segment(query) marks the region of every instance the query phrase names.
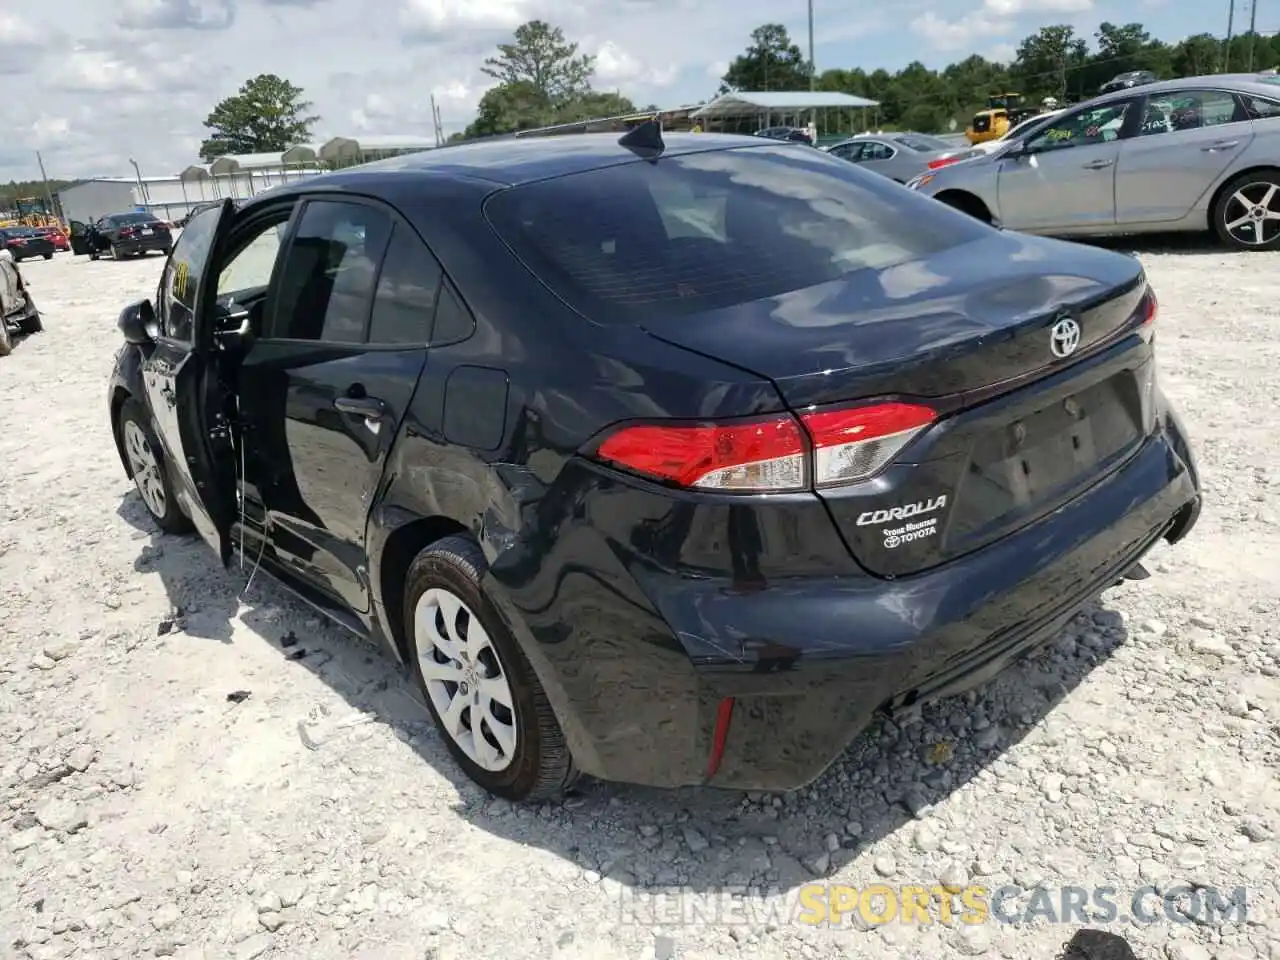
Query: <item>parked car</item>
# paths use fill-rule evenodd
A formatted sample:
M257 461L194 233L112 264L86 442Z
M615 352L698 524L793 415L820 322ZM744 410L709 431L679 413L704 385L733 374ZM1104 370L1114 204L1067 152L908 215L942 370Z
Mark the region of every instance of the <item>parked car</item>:
M774 126L755 131L754 136L777 140L807 143L811 144L812 140L807 130L799 127L783 126Z
M0 249L0 356L7 356L11 351L14 337L31 335L43 329L42 320L11 252L7 249Z
M73 221L71 225L71 247L76 254L87 254L93 261L106 254L116 261L131 256L140 256L153 251L168 254L172 246L171 224L147 212L128 212L105 216L89 225Z
M408 667L457 763L483 788L513 800L556 795L579 771L610 780L784 791L817 778L881 707L891 712L977 685L1050 638L1099 592L1131 574L1154 543L1181 541L1199 516L1199 478L1183 427L1153 373L1157 302L1136 259L1112 251L1000 231L812 148L745 137L669 134L649 124L616 139L593 134L468 143L332 172L195 215L179 239L153 299L125 307L107 411L124 468L161 531L197 530L226 565L234 549L352 631L375 637Z
M1280 78L1253 75L1200 77L1156 83L1103 96L1068 109L1049 123L987 156L929 171L907 185L984 221L1023 232L1051 235L1095 235L1214 230L1224 243L1240 249L1267 250L1280 247Z
M58 227L49 226L36 228L37 232L49 239L54 248L55 252L64 252L70 250L69 240L66 232Z
M48 260L52 258L55 251L53 243L34 228L24 227L0 227L0 249L8 250L12 255L15 262L38 257Z
M1099 94L1104 94L1157 82L1159 78L1152 71L1144 70L1137 70L1119 74L1111 80L1101 85L1099 89Z
M832 155L859 165L904 184L922 172L940 167L952 162L963 150L950 143L923 134L909 133L883 133L879 134L861 134L823 149Z

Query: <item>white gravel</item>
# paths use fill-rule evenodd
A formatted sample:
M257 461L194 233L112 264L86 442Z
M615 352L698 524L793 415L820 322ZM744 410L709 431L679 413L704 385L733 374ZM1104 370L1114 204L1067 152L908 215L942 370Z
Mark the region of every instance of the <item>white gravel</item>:
M23 265L48 326L0 362L0 841L0 957L75 958L512 958L957 957L1052 958L1076 926L1045 923L821 928L754 912L756 900L714 922L683 922L671 908L654 927L635 904L643 890L681 885L702 893L727 884L792 891L810 880L863 887L870 883L1115 887L1122 912L1132 890L1187 882L1248 890L1248 922L1096 924L1127 935L1143 958L1280 958L1280 630L1280 254L1233 255L1184 244L1140 253L1161 298L1159 336L1164 382L1186 418L1199 453L1208 503L1191 539L1152 557L1153 578L1111 590L1047 650L969 698L944 702L902 728L879 723L815 786L790 796L764 797L588 784L564 805L521 810L490 800L462 780L391 662L319 620L264 578L240 598L248 572L220 572L202 543L158 535L121 470L107 429L105 388L123 303L153 293L162 260L94 263L67 255Z

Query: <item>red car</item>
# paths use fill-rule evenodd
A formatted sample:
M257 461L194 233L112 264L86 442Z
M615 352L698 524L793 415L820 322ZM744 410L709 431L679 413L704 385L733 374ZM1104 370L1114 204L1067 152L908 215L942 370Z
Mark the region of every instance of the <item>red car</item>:
M66 233L59 228L55 227L41 227L36 229L41 235L49 239L54 246L55 250L59 252L66 251L70 251L70 244Z

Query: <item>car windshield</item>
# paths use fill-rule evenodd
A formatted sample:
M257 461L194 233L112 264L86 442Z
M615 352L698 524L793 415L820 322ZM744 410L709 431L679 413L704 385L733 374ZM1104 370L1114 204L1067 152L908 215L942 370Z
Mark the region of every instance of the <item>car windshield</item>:
M702 152L662 158L657 164L637 161L511 188L494 196L485 207L490 223L531 270L580 313L599 322L636 323L656 314L690 316L818 285L862 269L881 269L919 259L986 236L988 228L896 185L818 150L779 146Z
M912 135L910 136L900 136L893 138L895 142L899 143L916 152L934 152L952 149L952 145L938 139L921 135Z

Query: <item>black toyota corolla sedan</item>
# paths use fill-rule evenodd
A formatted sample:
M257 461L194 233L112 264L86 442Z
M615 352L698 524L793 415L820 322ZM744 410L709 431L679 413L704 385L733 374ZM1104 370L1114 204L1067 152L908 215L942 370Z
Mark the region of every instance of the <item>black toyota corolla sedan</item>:
M447 744L466 774L493 793L515 799L555 795L579 773L652 785L790 789L817 778L879 709L893 710L976 686L1049 637L1095 595L1123 579L1157 541L1179 542L1199 516L1199 480L1184 431L1156 378L1157 301L1137 260L1117 253L1000 231L816 150L752 137L669 135L649 123L626 134L584 134L458 145L324 175L196 214L177 242L153 299L126 307L118 321L125 338L109 388L109 416L124 467L162 531L198 530L225 565L234 548L351 630L378 638L411 671Z

